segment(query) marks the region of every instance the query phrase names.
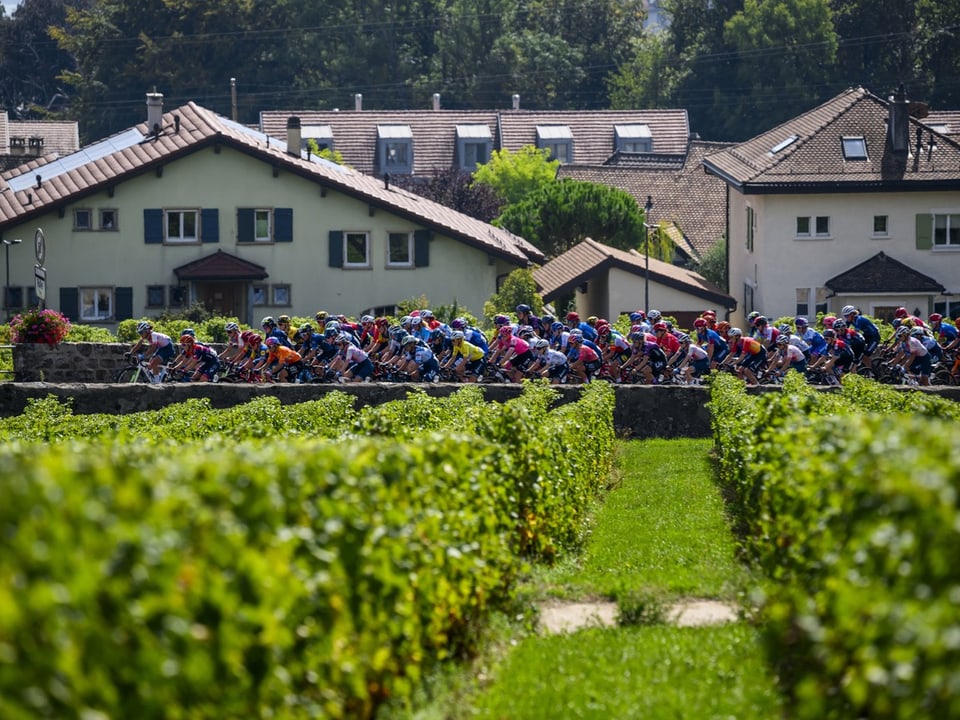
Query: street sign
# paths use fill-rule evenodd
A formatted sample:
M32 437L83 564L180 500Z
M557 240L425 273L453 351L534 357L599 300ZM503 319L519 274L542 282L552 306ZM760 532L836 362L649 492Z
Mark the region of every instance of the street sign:
M35 268L35 290L37 297L41 300L45 300L46 276L46 269L38 264Z
M45 258L45 239L42 229L38 228L35 233L35 251L36 261L39 266L43 266Z

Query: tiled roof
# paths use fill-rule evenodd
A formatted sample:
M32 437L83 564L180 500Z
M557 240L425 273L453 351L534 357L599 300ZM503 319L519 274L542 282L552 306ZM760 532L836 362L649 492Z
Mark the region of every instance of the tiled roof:
M648 195L653 198L654 205L650 215L652 222L666 222L679 228L679 232L670 232L671 239L691 257L700 258L725 233L725 208L726 184L722 179L705 173L701 162L706 155L731 146L730 144L692 140L682 167L665 166L661 169L633 166L633 155L625 165L585 166L579 164L561 166L558 172L559 177L603 184L619 188L631 194L642 207Z
M641 276L645 274L646 257L635 251L624 251L587 239L532 272L544 299L548 301L570 291L597 274L614 267ZM736 308L736 300L698 274L656 259L649 258L650 281L674 288L729 309Z
M747 192L793 192L803 188L838 191L885 187L898 188L906 186L946 187L960 182L960 145L949 137L933 132L920 121L910 116L908 120L910 156L905 159L894 157L887 138L888 102L861 88L852 88L842 93L822 105L748 141L706 157L703 163L707 168ZM845 159L841 139L863 137L867 153L867 159ZM918 129L921 133L922 149L917 153L915 148ZM935 141L935 150L929 151L931 140Z
M268 277L268 273L264 267L227 253L219 249L217 252L207 256L183 265L174 269L174 273L181 280L202 281L228 279L235 280L256 280Z
M921 121L926 125L947 135L956 136L960 135L960 111L932 111ZM943 127L942 131L938 129Z
M915 270L907 265L888 256L883 251L854 267L826 281L825 286L836 293L943 293L946 287L934 279Z
M516 150L524 146L537 144L537 126L567 128L573 141L573 159L575 163L602 164L616 152L614 125L647 125L651 131L653 153L660 155L683 155L690 132L686 110L586 111L539 112L518 110L500 111L487 110L469 111L437 110L381 111L368 110L348 111L275 110L261 112L260 130L276 138L285 138L287 119L291 116L300 117L302 127L330 126L335 150L343 154L345 162L364 173L373 174L377 171L376 154L377 126L402 124L410 126L414 150L413 175L429 175L435 170L456 166L456 125L482 124L489 128L494 148Z
M10 137L22 137L28 139L35 137L43 138L43 153L56 153L62 155L71 153L79 149L79 138L78 123L74 121L8 121L8 131L7 144Z
M520 264L545 259L540 251L522 238L429 200L353 170L319 159L287 154L285 143L243 126L191 102L163 115L162 130L158 136L148 135L146 122L100 141L76 153L53 161L34 161L0 176L0 231L114 185L128 178L147 172L205 147L220 145L231 147L325 187L359 199L492 254Z

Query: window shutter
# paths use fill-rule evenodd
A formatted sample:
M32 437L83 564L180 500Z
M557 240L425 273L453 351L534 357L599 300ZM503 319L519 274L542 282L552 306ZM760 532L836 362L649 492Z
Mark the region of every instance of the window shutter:
M933 243L933 216L930 214L916 214L916 249L921 250L928 250L932 249Z
M75 287L62 287L60 290L60 312L71 320L75 322L79 320L79 289Z
M219 211L217 208L201 209L201 241L204 243L215 243L219 242Z
M343 241L344 235L342 231L329 231L329 267L343 268Z
M293 212L292 208L276 208L274 211L274 242L293 242Z
M250 208L238 208L237 213L237 242L253 242L255 239L255 218L254 209Z
M414 234L414 263L415 267L428 267L429 263L431 232L428 230L417 230Z
M120 321L133 318L133 291L132 287L116 287L114 292L115 314L115 320Z
M160 209L144 209L144 242L147 244L162 244L164 239L163 218L163 211Z

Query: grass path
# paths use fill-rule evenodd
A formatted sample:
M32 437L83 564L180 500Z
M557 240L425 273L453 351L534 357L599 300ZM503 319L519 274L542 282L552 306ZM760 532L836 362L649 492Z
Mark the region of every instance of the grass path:
M571 599L608 598L619 602L621 627L595 628L546 637L527 624L515 623L500 629L501 638L468 678L459 677L428 707L414 714L419 720L471 718L516 720L586 718L601 720L638 718L771 720L782 714L780 697L766 667L756 631L747 621L712 627L680 628L663 623L663 606L680 598L711 598L735 601L750 589L751 576L734 558L734 542L725 520L722 500L712 478L709 440L629 441L621 447L619 482L599 509L583 554L562 566L536 572L521 589L521 599L531 604L551 598Z

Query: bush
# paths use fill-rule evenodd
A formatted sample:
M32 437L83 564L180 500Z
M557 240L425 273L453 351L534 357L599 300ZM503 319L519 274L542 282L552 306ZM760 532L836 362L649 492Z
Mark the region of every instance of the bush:
M37 309L31 309L15 316L10 322L11 338L14 343L41 343L51 345L57 345L65 339L71 328L70 320L60 312L50 309L41 310Z

